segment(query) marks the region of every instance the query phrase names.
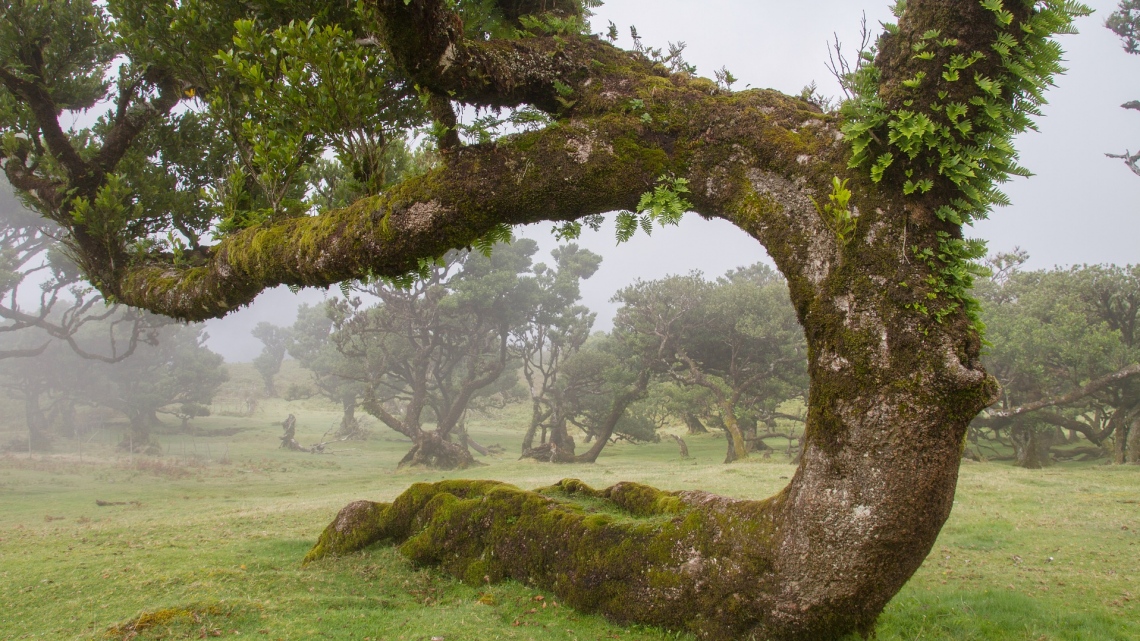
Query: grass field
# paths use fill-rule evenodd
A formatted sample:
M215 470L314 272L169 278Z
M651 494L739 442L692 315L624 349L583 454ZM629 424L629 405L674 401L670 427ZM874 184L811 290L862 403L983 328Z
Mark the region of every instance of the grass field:
M723 436L690 437L693 460L681 460L674 443L612 446L596 465L560 467L514 460L521 434L521 415L513 412L473 420L471 434L483 444L501 443L508 453L475 470L453 474L394 470L409 444L377 426L367 442L337 444L334 454L314 455L278 450L279 422L291 411L299 417L298 439L303 445L317 441L338 415L317 401L289 402L264 401L252 418L216 415L194 423L215 436L162 435L166 456L132 457L114 454L115 429L96 431L81 442L61 440L54 455L0 454L0 639L178 639L246 636L261 639L432 640L516 639L521 640L676 639L676 633L618 625L559 606L557 598L514 583L472 588L432 570L415 568L390 548L376 547L358 555L301 567L298 562L339 508L355 499L390 500L413 482L460 477L501 479L529 489L572 475L598 487L630 479L666 489L699 488L737 497L760 498L776 492L795 471L782 454L725 467ZM888 608L881 621L878 639L1013 640L1140 640L1140 468L1067 463L1041 471L966 462L953 514L927 562ZM0 431L0 443L18 435Z

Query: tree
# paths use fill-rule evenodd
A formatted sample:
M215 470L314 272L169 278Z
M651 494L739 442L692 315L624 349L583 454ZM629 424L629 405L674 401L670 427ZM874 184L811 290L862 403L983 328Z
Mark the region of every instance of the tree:
M208 406L217 390L228 378L222 357L203 346L206 338L203 327L174 324L155 330L152 341L140 344L129 357L113 363L78 355L64 340L52 340L30 368L21 358L4 361L0 371L6 379L5 386L17 392L24 402L26 418L33 449L45 449L51 440L47 429L56 422L66 434L74 431L72 421L76 405L105 407L120 413L128 419L130 426L119 446L140 451L158 451L151 429L159 424L158 413L167 413L180 417L184 428L193 417L209 415ZM86 324L76 339L86 342L95 342L89 334L114 336L133 331L130 327L115 327L111 320Z
M348 362L332 340L334 325L333 317L337 315L336 302L330 301L319 306L300 305L294 325L287 330L280 330L287 335L287 352L304 368L310 372L312 382L318 392L334 403L340 404L343 412L341 421L336 434L338 438L359 434L359 424L355 413L365 389L364 385L356 381L360 375L353 363ZM305 390L291 388L285 392L286 399L296 399L310 394Z
M267 395L271 397L277 396L277 392L274 382L274 378L280 371L286 353L289 340L288 332L267 322L260 322L250 333L264 344L263 351L254 359L253 364L255 368L262 377Z
M1119 464L1140 462L1140 384L1140 289L1140 265L1123 266L1092 266L1072 270L1072 277L1076 280L1091 323L1103 324L1118 337L1108 362L1118 369L1104 375L1117 379L1096 392L1096 400L1101 404L1099 417L1107 417L1103 431L1114 434L1114 461Z
M7 375L5 387L17 393L24 401L29 450L50 450L52 438L50 428L54 423L64 434L73 434L74 399L62 392L56 375L62 363L80 358L115 363L131 356L140 342L154 344L156 329L166 323L164 319L119 305L110 305L82 281L82 276L57 243L58 227L29 211L16 200L5 180L0 179L0 361L13 360L1 368ZM38 358L33 367L25 359Z
M474 397L500 380L507 368L510 336L519 328L536 296L533 280L520 278L529 271L537 243L532 240L521 240L486 255L469 252L450 255L420 280L408 287L378 281L365 289L380 302L373 307L361 307L359 300L341 302L335 307L333 340L352 371L338 372L339 376L357 381L366 387L362 408L393 430L413 440L413 447L399 465L417 465L445 469L465 468L477 464L467 448L469 438L463 428L464 419ZM434 420L435 430L424 429L427 420Z
M1130 54L1140 54L1140 3L1136 0L1121 0L1117 11L1110 15L1106 22L1106 26L1121 38L1125 51ZM1122 159L1133 173L1140 175L1140 151L1133 153L1126 150L1123 154L1105 154L1108 158ZM1121 105L1122 109L1140 110L1140 100L1132 100Z
M627 329L627 337L654 371L683 386L704 388L717 412L716 419L724 427L729 444L726 463L745 457L757 439L757 420L773 424L781 402L804 393L806 381L802 335L783 280L762 264L734 271L715 282L708 282L699 274L638 283L619 292L615 298L625 303L619 315Z
M1018 466L1036 468L1050 464L1056 431L1063 428L1082 435L1098 448L1111 438L1116 442L1118 462L1126 462L1132 454L1128 452L1129 431L1140 407L1140 391L1136 377L1140 375L1140 357L1131 331L1140 308L1140 281L1135 268L1083 266L1062 270L1024 272L1016 269L1026 258L1024 253L999 255L995 260L995 277L979 283L979 294L986 303L987 336L992 345L984 361L1002 384L1001 401L975 420L975 427L1008 434Z
M560 377L552 395L555 400L549 442L527 453L531 457L554 462L594 463L615 435L628 434L631 429L644 433L636 424L631 424L630 408L645 397L652 373L650 366L652 361L633 349L620 328L620 316L615 321L615 330L608 335L594 335L577 351L569 357L561 368ZM575 443L570 433L570 426L579 427L586 435L586 443L593 443L585 452L575 453Z
M82 275L56 242L58 227L29 211L17 202L5 180L0 179L0 334L24 345L16 349L0 349L0 360L8 358L28 358L41 355L54 340L65 341L78 356L114 363L130 356L140 341L153 341L152 330L164 323L159 319L119 305L109 305L82 282ZM109 320L114 328L126 327L129 331L109 333L110 341L98 340L81 341L76 338L88 323L97 324ZM27 297L20 288L40 291L31 309L27 305ZM25 334L22 338L10 338L17 333Z
M27 331L18 335L5 337L4 346L6 353L35 353L39 359L36 367L29 367L25 358L11 358L0 360L0 383L8 392L10 396L22 401L28 438L26 443L13 442L11 447L29 451L46 451L51 449L53 437L51 427L62 416L60 412L64 404L57 393L59 388L54 376L58 371L58 360L70 360L65 348L61 349L58 342L42 336L29 336ZM17 342L17 338L34 340L34 344Z
M995 186L1026 171L1018 166L1013 136L1029 129L1060 66L1062 51L1053 38L1090 9L1070 0L909 0L894 7L898 17L843 77L848 95L836 114L771 90L730 91L648 50L625 51L587 33L588 0L377 0L361 6L341 3L114 0L105 4L44 0L5 5L0 37L5 172L15 187L37 199L39 211L65 228L67 241L91 281L116 300L189 320L225 315L274 285L321 286L364 277L402 277L448 251L504 237L506 226L555 220L566 235L617 209L621 235L675 220L687 210L730 221L764 244L785 279L808 345L811 386L801 467L785 490L766 502L738 502L696 493L658 494L625 484L597 494L570 482L544 496L479 481L414 487L392 507L354 504L343 517L313 552L343 551L372 537L408 542L403 553L466 577L515 578L551 588L571 605L625 619L700 631L706 637L830 638L871 629L880 611L923 561L951 509L963 437L972 418L998 394L981 363L977 303L969 293L985 248L965 239L964 227L1006 200ZM349 136L361 131L373 142L410 126L431 127L441 161L424 174L376 190L347 208L311 213L298 199L305 166L328 150L355 157ZM189 99L196 119L225 133L228 162L199 200L208 220L185 206L147 207L146 172L168 173L155 149L188 126L178 104ZM587 493L635 515L673 514L670 519L609 521L559 505ZM97 128L72 132L59 125L62 112L90 107L107 97L110 108ZM177 221L218 237L213 245L189 251L164 238ZM459 128L456 104L493 117L474 128ZM508 134L495 131L495 112L519 125ZM113 62L123 70L115 83L103 82Z
M173 406L172 413L183 419L183 424L195 416L205 415L204 406L209 406L217 390L229 379L222 356L204 347L207 336L202 325L179 325L170 326L160 331L155 344L140 346L132 357L115 364L90 362L81 375L74 377L76 387L72 393L86 403L109 408L125 415L131 426L119 446L125 449L131 447L139 451L158 451L151 429L160 424L157 413Z
M601 257L574 244L558 247L552 254L556 264L552 268L540 263L533 268L536 300L530 311L527 321L513 332L511 349L520 358L532 405L531 421L522 444L522 456L548 460L561 460L573 455L574 448L566 429L569 409L559 379L565 362L577 353L589 338L596 315L580 303L580 281L591 277L599 268ZM535 450L534 438L541 428L539 450ZM548 430L553 437L548 446Z
M805 350L800 330L787 295L786 284L769 267L758 265L731 272L708 288L704 301L697 303L701 318L686 324L672 352L666 355L670 376L686 385L703 387L712 394L732 442L725 462L745 457L757 438L756 420L773 425L778 413L779 405L790 398L806 394ZM751 422L750 428L741 427L741 418Z

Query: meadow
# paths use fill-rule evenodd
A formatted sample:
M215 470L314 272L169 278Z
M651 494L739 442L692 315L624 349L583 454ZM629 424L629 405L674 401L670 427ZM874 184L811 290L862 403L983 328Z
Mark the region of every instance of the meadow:
M617 624L561 606L555 596L512 583L471 587L429 568L416 568L390 547L377 546L355 555L301 567L300 560L338 510L355 499L390 500L412 483L450 478L493 478L531 489L573 476L599 488L628 479L667 489L699 488L734 497L762 498L779 490L796 469L782 452L723 466L725 440L716 434L687 437L692 459L683 460L671 438L648 444L616 443L591 466L558 466L516 460L526 416L521 406L471 419L469 431L481 444L501 444L506 453L473 470L450 473L395 469L409 443L374 422L369 441L333 443L325 455L279 449L280 422L289 412L298 416L298 442L313 444L339 419L334 408L319 401L262 400L252 415L242 416L241 390L251 388L248 373L236 376L211 417L194 420L194 435L178 432L176 418L160 436L165 454L154 458L115 452L118 433L113 424L58 443L52 454L0 453L0 639L180 639L250 637L258 639L351 639L356 641L686 639L672 632ZM953 514L927 561L882 615L878 640L1140 640L1140 467L1071 462L1032 472L1001 463L964 462ZM0 443L19 436L14 405L0 407Z

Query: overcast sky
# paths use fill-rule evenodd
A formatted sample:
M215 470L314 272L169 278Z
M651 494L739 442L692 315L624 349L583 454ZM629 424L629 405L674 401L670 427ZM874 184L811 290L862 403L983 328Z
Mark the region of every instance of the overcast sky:
M1104 153L1140 148L1140 113L1121 109L1120 104L1140 97L1140 56L1128 56L1103 24L1117 3L1113 0L1085 0L1097 13L1078 22L1081 34L1062 38L1070 73L1059 78L1039 125L1040 132L1022 136L1018 142L1023 164L1037 175L1005 185L1014 205L997 211L974 228L972 235L989 240L991 252L1020 246L1031 254L1031 269L1085 263L1140 263L1136 244L1140 236L1140 181L1121 162L1105 158ZM610 0L598 10L592 27L601 33L612 20L623 33L622 45L629 46L629 26L635 24L646 45L665 46L670 40L687 42L686 58L706 77L725 65L739 80L737 91L748 85L795 93L814 79L824 94L838 94L838 88L825 66L828 42L835 31L844 43L857 44L860 19L864 10L873 29L890 17L887 0L864 4L850 0L702 0ZM655 231L652 239L642 235L617 248L612 227L585 234L579 243L604 256L602 268L584 287L585 302L599 313L598 329L608 329L615 306L608 302L615 291L637 278L652 279L698 269L713 277L737 266L768 260L763 247L728 223L704 221L694 215L686 218L679 227ZM231 361L251 360L261 349L248 331L262 319L281 325L291 324L300 301L317 302L326 295L321 291L304 291L295 295L283 288L264 293L252 306L209 324L210 345ZM518 230L517 234L539 240L544 252L556 246L547 224Z

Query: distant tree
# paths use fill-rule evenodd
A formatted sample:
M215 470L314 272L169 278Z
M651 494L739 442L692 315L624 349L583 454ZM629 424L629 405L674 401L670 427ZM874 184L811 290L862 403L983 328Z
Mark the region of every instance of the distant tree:
M157 444L152 435L152 428L160 424L158 413L165 408L176 406L183 410L211 404L216 391L229 379L223 357L209 350L204 344L208 336L201 325L172 325L160 331L156 345L141 345L132 357L115 364L90 362L75 393L83 402L116 410L128 417L130 428L119 447L145 451L156 451Z
M17 357L0 360L0 384L7 392L9 396L21 402L27 431L27 442L18 445L21 450L47 451L51 448L52 438L51 426L56 420L61 399L56 375L62 371L58 360L71 361L70 357L62 352L66 351L66 346L61 346L58 341L42 340L42 336L31 336L26 333L19 336L4 336L3 346L8 353L34 353L37 359L34 366L29 366L30 361L25 358ZM24 343L18 342L19 337L35 342Z
M463 468L476 464L467 447L468 438L461 425L472 400L482 390L496 383L508 368L510 335L522 324L533 301L534 288L525 284L537 243L526 239L498 246L489 258L472 251L452 254L406 287L380 281L362 289L380 302L368 308L355 301L339 301L335 307L333 340L351 368L337 374L366 385L362 408L390 428L412 440L414 445L399 464L448 469ZM424 428L428 420L434 420L435 429Z
M1140 265L1099 265L1073 269L1071 273L1091 323L1101 323L1114 333L1118 342L1113 348L1106 369L1117 368L1105 374L1114 381L1091 394L1100 407L1093 407L1094 415L1101 417L1103 432L1112 432L1114 444L1114 463L1140 463Z
M1018 269L1027 256L1016 252L995 257L993 278L979 282L978 292L986 304L984 317L991 346L985 357L987 367L1003 385L1000 402L975 419L971 438L980 447L978 430L990 430L997 439L1008 437L1017 465L1034 469L1050 464L1052 447L1064 442L1056 436L1061 428L1084 436L1093 446L1102 447L1111 437L1116 445L1118 462L1129 461L1129 435L1140 410L1140 354L1132 331L1140 308L1140 280L1136 268L1085 266L1064 270L1026 272Z
M1112 13L1106 21L1106 26L1121 38L1125 51L1130 54L1140 55L1140 0L1121 0L1116 12ZM1109 158L1122 159L1133 173L1140 175L1140 149L1135 154L1126 150L1123 154L1106 154ZM1132 100L1121 105L1122 109L1140 110L1140 100Z
M536 435L540 429L539 446L545 446L548 441L548 431L554 430L562 448L567 446L565 429L566 415L565 401L559 383L561 371L567 360L576 354L589 337L596 315L580 303L580 281L591 277L601 264L601 256L570 243L553 251L554 266L535 264L533 282L535 302L526 321L512 333L511 349L521 360L523 374L531 400L531 419L522 444L522 454L527 457L534 448Z
M670 357L674 360L668 372L678 383L706 388L713 396L721 418L732 433L733 445L726 458L729 462L752 450L758 441L757 422L774 427L776 418L797 419L777 411L780 405L793 397L807 398L806 346L783 278L762 263L747 268L735 270L713 283L700 307L701 320L687 326ZM742 453L736 440L738 431L746 443Z
M85 368L79 359L115 363L131 356L140 343L155 343L157 328L167 323L166 319L121 305L109 305L82 280L81 273L58 244L59 227L29 211L15 198L5 180L0 179L0 375L4 376L1 385L22 400L28 435L27 448L37 451L50 449L54 431L70 436L74 429L75 398L67 390L74 388L75 371Z
M625 304L632 334L646 357L656 360L655 369L682 386L703 388L709 394L730 443L726 463L748 455L750 440L756 441L756 421L773 421L782 402L806 393L806 347L783 279L767 266L759 265L731 272L714 283L697 274L639 283L620 292L617 298Z
M274 398L278 395L274 381L274 377L279 373L286 354L289 341L289 331L266 322L259 322L251 332L253 336L263 343L263 350L253 361L254 367L262 377L267 395Z
M364 376L358 371L358 365L347 360L332 340L334 325L333 317L339 314L336 301L329 301L324 304L315 306L301 305L294 323L287 331L286 351L311 375L311 383L318 393L342 408L342 417L336 434L337 438L360 436L356 411L366 388L364 384L357 381ZM308 389L295 386L285 391L285 397L290 400L311 394Z
M195 402L185 402L163 411L174 416L181 420L181 429L184 433L190 430L189 422L195 418L210 416L211 410L209 405Z
M80 356L63 340L53 340L33 362L15 358L0 362L0 370L5 386L22 398L33 450L46 448L50 442L50 427L55 425L66 434L74 429L72 422L76 406L98 406L115 410L127 418L130 426L121 443L122 448L134 447L138 451L154 450L156 445L150 430L159 424L158 413L176 414L185 424L194 417L208 415L208 406L217 390L228 378L222 357L204 346L206 336L202 326L175 324L156 330L152 341L139 344L130 357L112 363ZM111 320L85 324L76 340L93 341L87 333L106 336L133 331L128 327L115 327Z

